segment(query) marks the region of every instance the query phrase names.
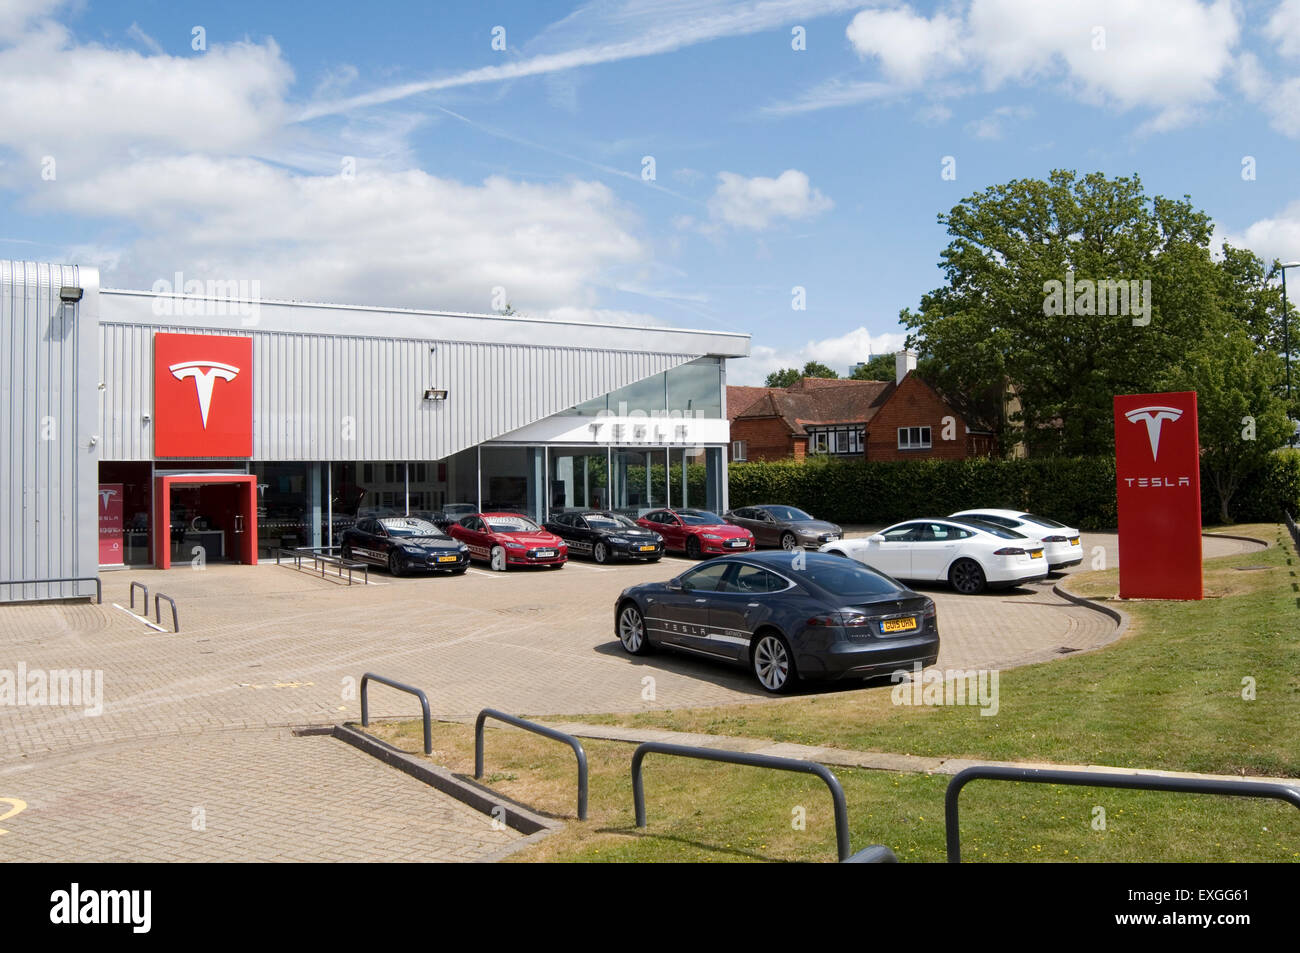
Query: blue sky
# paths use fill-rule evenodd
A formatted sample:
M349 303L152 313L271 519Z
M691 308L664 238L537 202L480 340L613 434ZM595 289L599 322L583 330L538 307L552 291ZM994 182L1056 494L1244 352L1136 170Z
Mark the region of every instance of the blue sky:
M107 286L148 288L180 271L189 279L257 280L266 296L478 311L492 310L503 294L517 310L540 315L751 332L755 357L732 363L731 382L759 383L768 370L814 358L840 369L902 342L896 314L941 281L935 262L947 239L935 216L985 186L1061 168L1141 175L1150 193L1191 196L1226 236L1268 257L1300 258L1300 190L1293 169L1300 129L1300 2L962 0L954 3L847 3L840 0L616 0L588 3L75 3L5 0L0 18L0 256L98 264ZM794 287L806 288L806 310L791 309ZM955 159L956 180L940 177L945 155ZM493 49L494 27L504 27L505 50ZM801 27L806 49L791 48Z

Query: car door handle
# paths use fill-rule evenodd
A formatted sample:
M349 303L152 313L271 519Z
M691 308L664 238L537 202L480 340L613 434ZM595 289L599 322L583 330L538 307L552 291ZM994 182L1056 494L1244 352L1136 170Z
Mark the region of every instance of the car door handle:
M704 598L698 598L694 601L698 604L706 603L708 599Z

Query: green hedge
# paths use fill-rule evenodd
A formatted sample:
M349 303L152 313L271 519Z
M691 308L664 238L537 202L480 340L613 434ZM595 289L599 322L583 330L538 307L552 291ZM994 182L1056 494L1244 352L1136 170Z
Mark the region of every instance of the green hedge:
M935 460L880 462L819 458L800 463L792 461L737 463L729 466L729 494L731 507L768 503L784 503L800 507L819 517L842 523L888 524L904 519L944 515L966 508L983 506L1011 508L1040 513L1082 529L1105 529L1117 526L1114 459L1107 457L1074 458ZM1264 469L1245 480L1230 508L1238 521L1280 521L1282 508L1300 509L1300 453L1275 454ZM1218 505L1211 487L1202 479L1204 521L1217 522Z

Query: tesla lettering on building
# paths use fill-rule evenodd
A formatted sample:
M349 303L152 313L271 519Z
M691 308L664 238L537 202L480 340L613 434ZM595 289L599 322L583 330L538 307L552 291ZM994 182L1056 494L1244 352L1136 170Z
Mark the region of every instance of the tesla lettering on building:
M1195 391L1174 393L1114 396L1114 403L1119 541L1120 597L1128 598L1199 599L1203 598L1198 423Z

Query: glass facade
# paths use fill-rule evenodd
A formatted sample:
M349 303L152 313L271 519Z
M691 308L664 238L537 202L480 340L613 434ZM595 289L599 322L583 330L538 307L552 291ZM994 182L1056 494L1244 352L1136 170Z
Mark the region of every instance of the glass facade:
M518 511L539 521L564 510L613 509L635 516L664 505L719 509L722 504L723 447L618 446L617 442L680 442L688 428L636 422L611 434L614 445L594 442L579 446L486 444L467 449L440 461L231 462L223 464L212 461L100 462L101 499L108 499L101 525L101 562L105 565L151 565L152 478L165 473L250 473L256 478L258 558L273 559L277 549L338 546L342 532L363 518L406 514L429 517L448 508ZM720 418L723 368L719 359L703 358L627 386L556 416L639 415ZM204 497L205 489L173 488L171 522L188 532L215 531L219 505ZM173 540L173 559L188 558L185 539ZM208 558L231 558L214 544Z
M276 548L314 547L324 545L322 537L328 532L323 522L322 464L291 462L254 462L249 469L257 478L257 509L259 558L271 558Z
M670 414L705 417L721 417L722 367L718 358L702 358L626 386L566 410L564 415L583 416L645 414Z

